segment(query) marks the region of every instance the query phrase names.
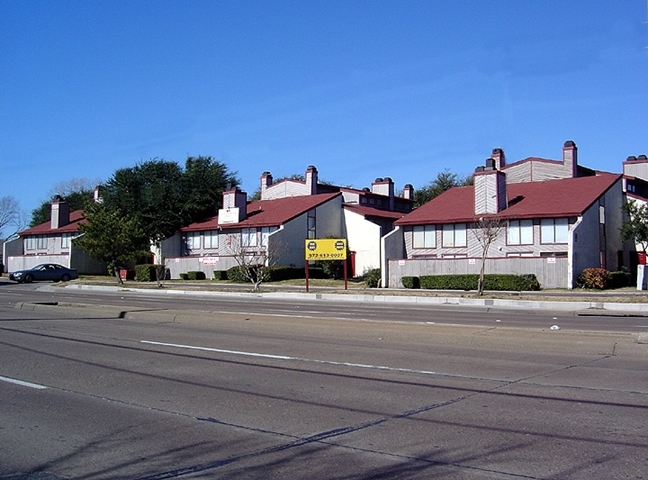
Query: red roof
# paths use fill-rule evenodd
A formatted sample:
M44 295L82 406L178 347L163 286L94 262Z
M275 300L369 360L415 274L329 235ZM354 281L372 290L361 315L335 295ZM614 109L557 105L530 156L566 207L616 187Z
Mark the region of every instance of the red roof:
M38 235L70 233L78 232L79 223L84 220L83 210L77 210L70 213L69 223L59 228L55 229L51 229L51 221L48 221L18 233L19 236L34 235Z
M407 213L401 212L384 210L368 206L351 204L345 204L344 208L365 217L373 217L389 219L393 220L397 220L405 216Z
M340 192L333 193L290 197L268 200L255 201L247 203L247 218L235 224L225 224L219 225L217 216L212 217L202 222L197 222L181 229L184 232L193 231L214 230L219 228L228 229L271 226L279 226L304 213L341 195Z
M534 182L507 184L508 208L496 215L501 218L506 219L550 218L576 216L581 215L615 183L621 179L622 175L606 173L599 173L594 176L572 178ZM473 222L476 218L474 211L474 186L452 188L395 222L396 225L412 225Z

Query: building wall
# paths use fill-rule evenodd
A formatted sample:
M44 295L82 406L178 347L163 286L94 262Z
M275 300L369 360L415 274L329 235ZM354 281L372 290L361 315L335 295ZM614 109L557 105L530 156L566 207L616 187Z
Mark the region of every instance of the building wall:
M487 259L485 270L487 274L521 274L535 273L542 288L567 288L568 258L535 258L515 257L512 258ZM388 287L393 288L402 288L402 276L440 275L463 274L479 274L481 263L480 259L443 260L427 259L416 260L398 259L394 258L388 261Z
M309 195L310 193L307 186L304 182L285 180L275 184L273 184L266 188L263 194L263 200L269 200L288 197Z
M623 173L628 176L642 179L648 182L648 161L632 161L628 162L623 162Z
M443 225L436 225L436 248L413 248L413 226L403 227L406 255L407 259L424 258L435 258L439 259L448 257L463 258L482 258L482 247L476 236L482 235L481 230L473 228L468 223L466 237L467 247L444 247L442 242L443 230ZM499 235L491 244L488 251L488 258L499 258L513 256L529 256L554 255L568 252L568 243L546 244L541 244L541 233L540 220L536 218L533 222L533 244L525 245L509 245L507 238L507 222L503 222ZM569 218L570 227L571 229L577 218Z
M237 265L234 255L238 252L241 244L241 228L218 231L218 248L205 249L203 233L201 231L200 246L184 254L169 255L165 262L171 273L171 278L179 278L180 273L185 273L189 271L204 271L208 278L212 278L213 271L225 270ZM308 235L308 213L304 213L287 222L269 236L268 245L270 256L276 256L272 263L279 265L295 266L302 267L305 261L304 242ZM342 236L342 216L341 197L336 197L330 201L315 208L316 220L316 238L323 238L330 236ZM261 228L257 226L257 247L251 248L250 251L266 252L266 247L261 246ZM182 246L179 251L186 250L186 246ZM179 240L181 246L184 242L185 241Z
M344 219L342 205L342 196L338 196L316 208L316 224L317 238L336 237L342 237L344 229Z
M404 236L401 227L396 227L396 228L381 238L381 250L382 254L381 263L381 287L389 287L391 271L390 265L392 263L390 259L394 259L399 262L406 254L404 242Z
M573 174L571 165L556 161L529 160L514 164L505 167L504 170L508 184L528 182L535 182L554 179L571 178Z
M370 269L376 268L380 268L380 241L382 234L382 227L364 218L364 216L348 210L344 210L344 214L346 229L346 237L348 241L348 249L355 252L355 269L356 275L360 275Z

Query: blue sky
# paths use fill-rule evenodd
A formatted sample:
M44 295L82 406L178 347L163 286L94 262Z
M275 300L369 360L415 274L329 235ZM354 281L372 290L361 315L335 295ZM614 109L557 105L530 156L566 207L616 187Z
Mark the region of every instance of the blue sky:
M45 1L0 0L0 164L2 168L1 196L15 196L23 210L35 209L55 184L75 178L108 179L114 171L154 157L183 163L187 156L210 155L223 161L240 176L243 188L251 194L258 188L260 174L268 169L276 177L304 172L308 164L317 166L322 180L363 188L377 177L392 176L398 189L408 182L420 188L446 168L464 177L481 165L495 147L503 148L509 162L532 156L560 159L563 142L574 139L579 148L579 163L592 168L620 173L626 156L648 153L648 30L646 0L382 1L135 1L131 0Z

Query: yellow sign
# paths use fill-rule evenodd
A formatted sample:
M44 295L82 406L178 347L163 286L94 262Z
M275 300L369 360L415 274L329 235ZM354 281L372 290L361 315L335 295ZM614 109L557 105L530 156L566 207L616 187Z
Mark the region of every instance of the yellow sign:
M347 248L346 239L307 239L305 242L305 259L310 261L325 260L346 260L347 256Z

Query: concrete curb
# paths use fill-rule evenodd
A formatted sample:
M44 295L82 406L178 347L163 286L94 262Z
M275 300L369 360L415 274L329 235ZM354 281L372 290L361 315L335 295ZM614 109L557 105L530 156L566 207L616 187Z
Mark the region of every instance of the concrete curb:
M648 316L648 303L579 302L567 301L540 301L480 298L446 297L395 296L385 295L357 294L339 294L316 292L311 293L299 292L247 292L225 291L210 291L167 289L142 289L127 287L71 284L63 287L67 289L74 289L103 291L145 293L153 295L177 295L211 297L267 298L274 299L296 299L310 301L324 301L370 303L386 303L393 304L404 303L426 305L459 306L489 308L539 310L566 312L572 312L582 315L609 315Z

